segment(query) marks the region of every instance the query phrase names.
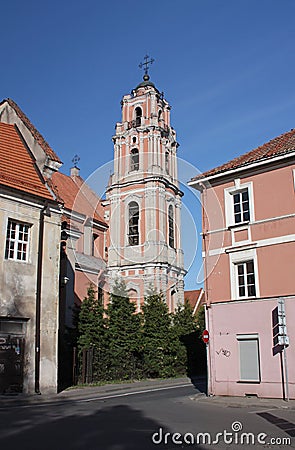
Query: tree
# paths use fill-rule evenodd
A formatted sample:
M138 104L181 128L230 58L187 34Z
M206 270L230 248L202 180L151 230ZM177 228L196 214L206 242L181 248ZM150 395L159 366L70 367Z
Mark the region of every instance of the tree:
M140 365L140 315L135 314L136 309L134 303L130 301L124 282L116 280L113 291L110 297L110 303L107 312L107 345L110 359L108 379L128 379L137 378L141 376Z
M80 365L81 366L83 350L93 349L94 353L93 372L94 378L104 378L105 354L106 334L104 312L105 312L101 301L97 298L93 283L88 286L87 294L82 303L78 320L78 330L79 334L78 341L78 350Z
M173 362L173 356L171 350L171 320L166 302L165 301L162 293L151 292L145 299L145 303L143 306L143 338L144 366L145 374L150 377L165 377L174 375Z
M191 306L188 301L185 301L183 305L179 305L173 315L173 350L175 355L174 362L175 372L178 374L184 374L189 372L190 361L190 357L191 351L188 344L196 334L197 328L196 318L193 315L193 310Z

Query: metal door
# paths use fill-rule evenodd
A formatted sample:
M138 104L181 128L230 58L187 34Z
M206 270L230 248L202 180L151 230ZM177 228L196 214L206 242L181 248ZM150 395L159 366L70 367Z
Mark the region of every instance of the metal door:
M22 392L23 386L23 375L24 357L25 339L18 336L6 335L0 335L0 393L5 393Z

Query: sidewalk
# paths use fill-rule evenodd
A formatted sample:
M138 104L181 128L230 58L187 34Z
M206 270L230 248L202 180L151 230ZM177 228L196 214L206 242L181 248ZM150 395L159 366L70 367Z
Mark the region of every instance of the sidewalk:
M161 389L167 387L175 387L175 388L185 385L192 386L191 380L186 377L181 378L171 379L160 379L137 381L127 383L111 384L107 384L100 386L95 386L73 387L56 394L46 394L42 395L32 394L8 394L0 395L0 408L3 408L11 406L19 406L58 403L63 403L69 401L76 401L84 399L93 398L105 395L114 395L122 393Z
M295 400L284 401L283 399L264 398L252 397L243 397L221 396L203 396L198 395L194 396L190 396L191 400L203 403L219 405L223 407L245 407L252 408L250 407L260 408L261 410L270 409L282 409L295 410Z

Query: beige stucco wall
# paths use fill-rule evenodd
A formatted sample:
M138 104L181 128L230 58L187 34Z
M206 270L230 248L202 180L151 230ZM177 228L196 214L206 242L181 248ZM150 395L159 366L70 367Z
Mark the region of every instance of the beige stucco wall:
M38 257L39 221L42 203L35 199L30 205L25 198L14 197L12 192L9 199L2 190L0 197L1 206L0 213L0 226L2 237L6 236L7 223L9 218L30 224L29 262L22 262L5 259L5 239L0 240L0 294L1 298L0 309L0 317L15 317L28 319L26 325L25 336L24 392L34 392L35 362L35 326L37 267ZM58 212L51 211L51 217L44 217L44 229L43 262L41 295L41 335L40 358L40 392L57 392L57 354L58 320L59 278L59 264L60 216Z

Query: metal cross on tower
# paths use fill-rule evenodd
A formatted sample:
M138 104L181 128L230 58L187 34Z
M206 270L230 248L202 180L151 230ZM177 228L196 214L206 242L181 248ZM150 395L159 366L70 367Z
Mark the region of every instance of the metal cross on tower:
M139 64L139 68L143 68L144 67L145 76L146 75L148 75L149 64L151 65L154 61L154 60L152 57L149 61L149 57L147 54L144 58L145 62L143 62Z
M78 162L80 161L80 157L76 154L72 160L72 161L74 165L74 167L77 167Z

